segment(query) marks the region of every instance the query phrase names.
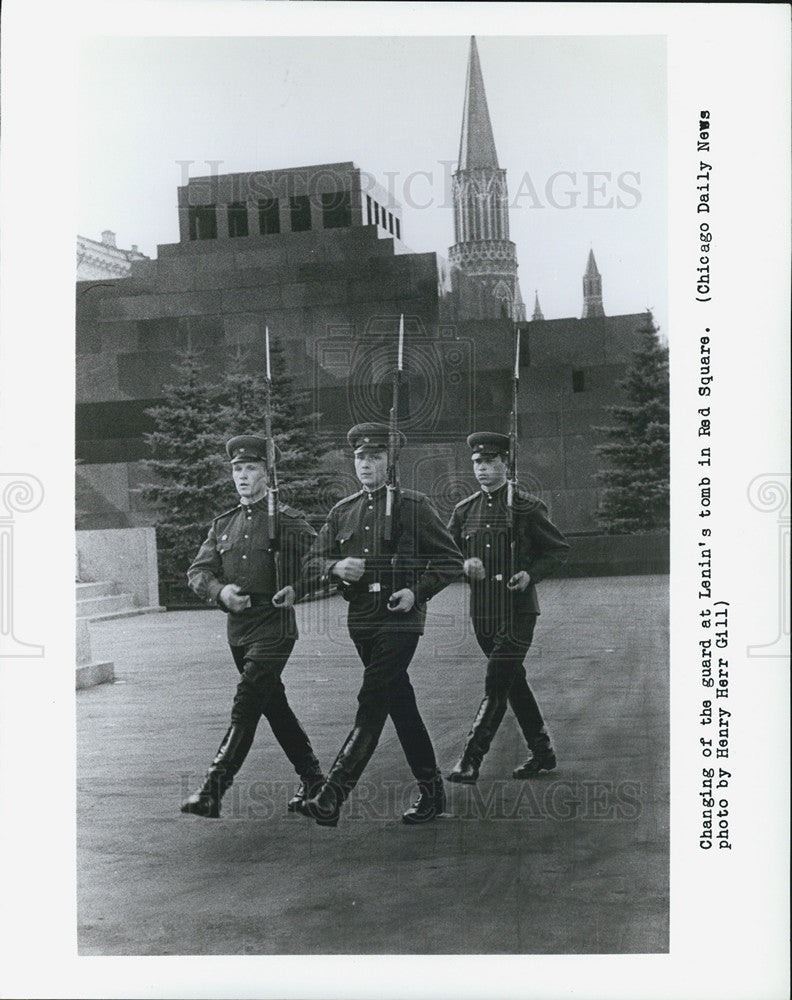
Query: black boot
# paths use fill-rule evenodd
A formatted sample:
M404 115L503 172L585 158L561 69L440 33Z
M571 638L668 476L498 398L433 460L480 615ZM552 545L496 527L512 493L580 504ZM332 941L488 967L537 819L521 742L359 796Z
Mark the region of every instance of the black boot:
M281 684L280 690L275 693L263 707L263 715L267 720L275 737L300 779L300 785L296 793L287 803L287 811L292 812L297 810L298 803L313 794L324 781L324 777L307 735L288 703Z
M244 761L252 743L256 729L256 724L232 723L224 738L207 774L203 786L184 801L180 808L181 812L208 818L218 818L220 814L220 804L223 794L231 787L235 775Z
M512 777L516 779L528 779L536 777L542 770L549 771L554 769L557 765L556 757L549 743L547 747L534 749L532 753L532 757L522 765L513 770Z
M379 732L362 725L356 725L349 734L329 772L326 781L314 795L302 801L296 808L300 813L314 819L320 825L333 827L337 825L341 806L357 783L378 742Z
M486 695L482 701L466 742L462 756L446 778L451 782L473 784L478 780L480 765L504 716L506 705L505 697L501 699Z
M405 824L414 825L427 822L435 819L446 810L446 799L442 777L438 768L430 777L424 780L419 780L419 797L403 815L402 819Z
M300 804L317 793L326 780L315 757L308 768L300 772L300 785L293 797L287 802L287 811L292 812L299 811Z

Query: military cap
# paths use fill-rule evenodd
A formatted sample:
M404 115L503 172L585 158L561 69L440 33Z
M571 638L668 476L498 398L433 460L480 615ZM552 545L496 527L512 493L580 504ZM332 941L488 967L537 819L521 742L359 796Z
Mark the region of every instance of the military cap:
M261 436L248 434L233 436L226 444L226 451L230 461L253 461L266 462L267 456L267 439ZM276 459L280 458L279 449L275 445L275 455Z
M494 457L508 454L509 448L509 436L493 432L476 432L468 435L467 442L472 451L471 460Z
M347 439L356 456L366 452L387 450L389 440L389 425L381 423L370 422L358 424L351 428L347 435ZM399 447L403 446L406 442L405 436L399 430Z

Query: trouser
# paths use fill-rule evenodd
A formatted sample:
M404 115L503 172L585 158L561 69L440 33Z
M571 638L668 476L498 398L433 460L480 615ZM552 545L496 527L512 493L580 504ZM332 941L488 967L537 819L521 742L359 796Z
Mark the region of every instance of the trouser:
M234 697L231 714L231 723L254 731L262 715L266 718L276 739L300 777L310 773L315 764L315 757L309 740L288 702L281 676L296 641L294 636L286 635L273 640L261 640L242 645L230 645L231 653L241 677Z
M473 619L474 630L480 647L488 658L485 680L485 698L491 706L492 716L489 727L493 736L501 722L507 706L511 707L530 750L534 751L549 746L549 740L538 704L527 681L524 660L532 641L537 619L537 614L528 614L520 617L511 629L496 621L477 618Z
M435 774L437 765L434 749L418 708L414 690L408 676L408 668L421 635L416 631L402 631L372 628L356 628L349 631L364 666L364 677L358 696L358 708L355 720L355 729L362 729L369 737L370 757L382 732L386 719L390 715L410 769L417 780L425 780Z

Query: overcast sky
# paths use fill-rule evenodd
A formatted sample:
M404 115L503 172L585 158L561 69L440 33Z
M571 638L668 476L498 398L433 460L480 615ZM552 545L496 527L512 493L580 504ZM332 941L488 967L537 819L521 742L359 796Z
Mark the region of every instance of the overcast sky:
M447 191L458 152L469 37L95 38L81 52L79 234L99 240L102 229L114 229L120 247L135 245L152 257L158 244L178 242L176 188L190 175L273 169L351 160L392 191L403 207L403 239L414 251L446 253L453 240L453 216ZM529 317L537 288L545 318L581 315L581 278L592 247L602 276L605 312L613 315L651 308L666 335L666 92L665 43L663 37L476 37L500 165L506 169L512 207L509 218Z

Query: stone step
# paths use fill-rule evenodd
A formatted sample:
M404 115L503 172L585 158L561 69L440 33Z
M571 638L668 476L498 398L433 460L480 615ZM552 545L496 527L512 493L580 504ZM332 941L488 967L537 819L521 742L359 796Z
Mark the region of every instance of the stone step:
M163 606L154 606L136 607L128 606L118 610L87 614L82 613L78 602L77 611L77 621L94 622L131 617L145 614L160 613L165 612L166 608Z
M118 593L118 585L111 581L100 581L98 582L80 582L76 583L75 591L77 601L83 600L96 597L114 595Z
M109 595L92 597L84 599L78 599L76 603L77 618L84 618L131 609L135 607L133 595L126 593L118 593Z
M75 676L75 690L81 690L104 683L112 683L115 679L113 662L100 661L77 665Z

